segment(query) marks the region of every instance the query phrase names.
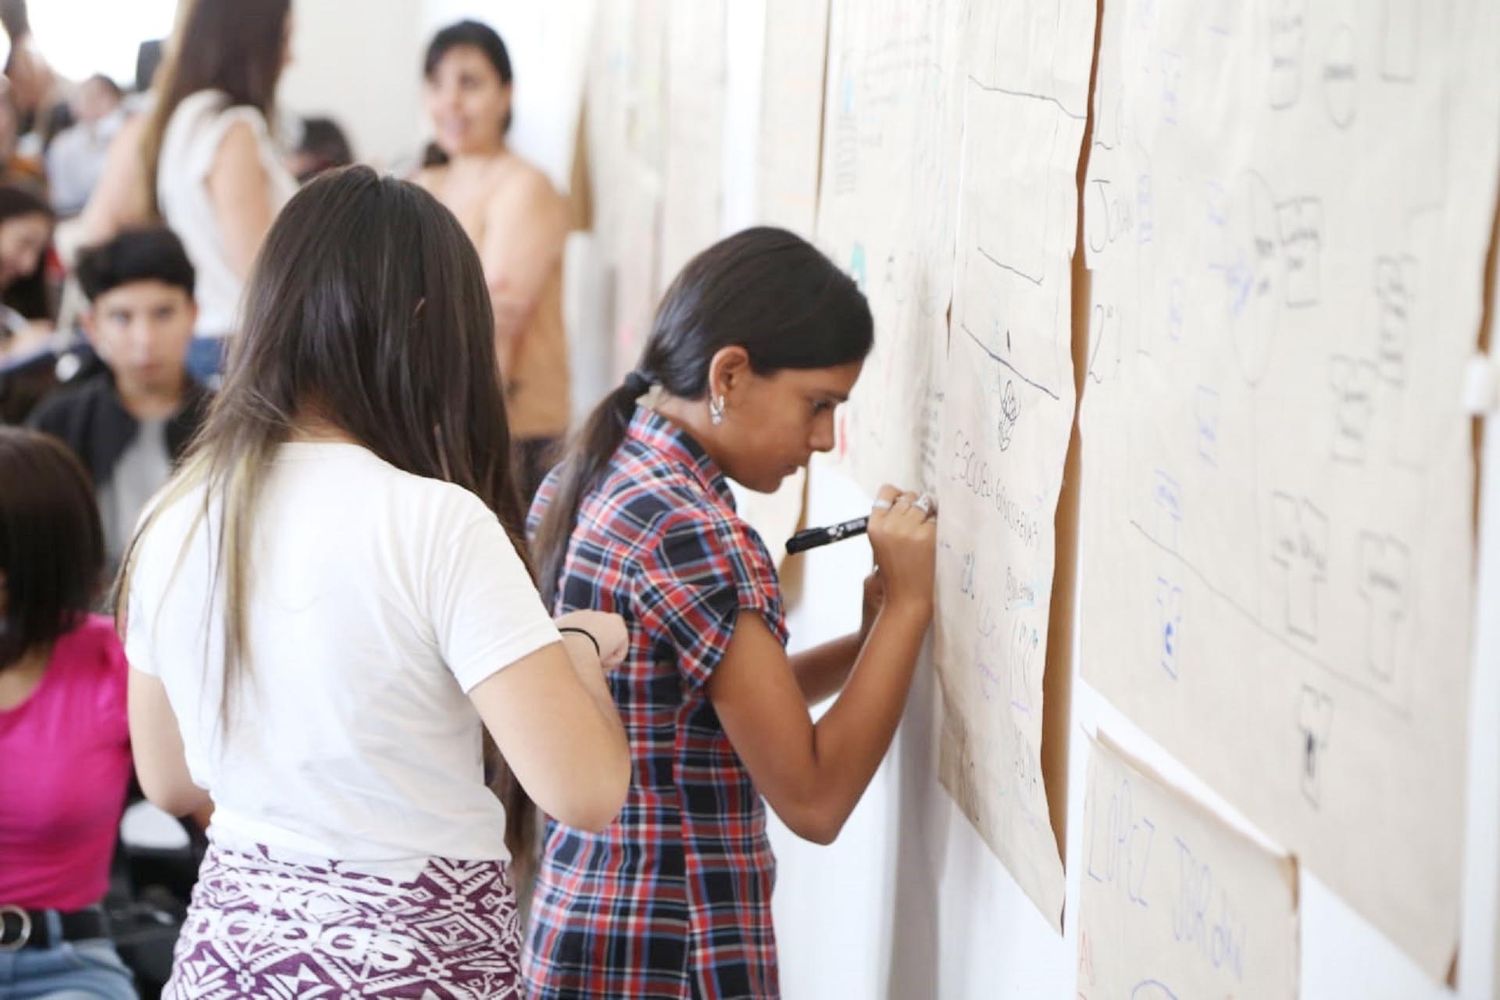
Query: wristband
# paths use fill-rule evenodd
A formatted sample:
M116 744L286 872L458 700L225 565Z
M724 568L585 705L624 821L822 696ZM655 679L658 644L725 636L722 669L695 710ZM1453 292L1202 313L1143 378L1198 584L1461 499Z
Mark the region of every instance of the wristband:
M583 636L592 644L595 650L597 658L602 660L602 649L597 639L587 630L579 627L561 626L557 628L560 634L574 634Z

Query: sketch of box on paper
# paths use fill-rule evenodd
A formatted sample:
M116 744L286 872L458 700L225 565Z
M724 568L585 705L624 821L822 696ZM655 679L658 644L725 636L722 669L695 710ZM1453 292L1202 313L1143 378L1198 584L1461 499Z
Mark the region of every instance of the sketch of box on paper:
M1364 464L1368 453L1368 440L1375 409L1375 394L1379 384L1378 369L1374 363L1345 357L1333 357L1330 362L1330 384L1334 397L1334 423L1331 454L1335 461L1350 464Z
M1181 586L1164 577L1158 577L1156 581L1156 604L1158 615L1159 661L1163 670L1175 681L1179 675L1179 657L1182 635L1182 616L1183 594Z
M1375 265L1375 297L1377 306L1376 353L1378 370L1383 380L1394 387L1405 386L1408 375L1408 357L1411 346L1411 321L1414 304L1417 261L1412 256L1378 256Z
M1272 0L1268 14L1269 24L1269 105L1276 110L1289 109L1298 103L1302 92L1304 52L1306 43L1306 0Z
M1287 632L1307 641L1316 642L1319 637L1319 595L1326 585L1330 531L1328 517L1308 500L1277 492L1271 502L1272 561L1281 568L1280 578L1285 611L1284 625Z
M1348 129L1356 119L1359 91L1356 38L1353 26L1344 23L1335 30L1329 42L1322 73L1324 104L1331 122L1339 129Z
M1359 592L1365 603L1368 617L1366 664L1370 673L1380 681L1391 682L1395 677L1406 630L1409 626L1411 556L1408 547L1394 537L1366 532L1361 535L1360 554Z
M1015 137L1053 134L1053 121L1065 112L1038 95L1018 95L985 86L971 79L965 87L964 191L979 203L970 206L970 245L979 251L978 260L971 254L966 267L998 268L1038 287L1049 278L1052 239L1046 234L1056 223L1059 201L1070 192L1053 189L1053 172L1046 167L1050 158L1043 150L1033 159L1015 157L1012 147ZM994 280L988 276L972 279L964 275L972 287ZM984 177L972 176L975 171L983 171Z
M1328 746L1333 723L1334 708L1332 699L1328 694L1305 684L1299 698L1297 729L1299 733L1302 764L1300 778L1301 791L1307 802L1315 808L1320 808L1323 796L1323 756Z
M1321 297L1320 267L1323 244L1323 212L1321 199L1316 197L1302 197L1280 202L1276 208L1286 279L1286 305L1295 308L1317 305Z

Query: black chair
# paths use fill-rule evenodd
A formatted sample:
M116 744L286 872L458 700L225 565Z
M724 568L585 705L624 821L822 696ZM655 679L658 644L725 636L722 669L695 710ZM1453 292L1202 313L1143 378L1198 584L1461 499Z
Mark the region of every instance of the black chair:
M206 836L191 821L179 820L190 840L186 847L160 848L132 845L118 838L111 876L111 887L104 904L110 921L112 939L123 961L133 971L142 1000L157 1000L171 972L173 952L207 844ZM128 803L133 804L143 798L133 781Z

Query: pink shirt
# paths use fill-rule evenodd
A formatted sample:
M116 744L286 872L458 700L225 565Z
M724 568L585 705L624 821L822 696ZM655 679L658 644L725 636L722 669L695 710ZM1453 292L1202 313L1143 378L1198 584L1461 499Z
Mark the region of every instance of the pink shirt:
M97 903L104 895L131 766L126 705L127 663L109 618L91 615L81 626L57 641L45 673L31 697L11 710L0 710L0 904L74 910Z

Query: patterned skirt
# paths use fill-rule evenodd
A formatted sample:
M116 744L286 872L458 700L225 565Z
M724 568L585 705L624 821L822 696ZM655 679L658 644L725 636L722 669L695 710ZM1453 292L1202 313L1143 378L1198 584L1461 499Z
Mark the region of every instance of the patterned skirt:
M243 998L418 998L434 1000L523 997L524 991L519 972L520 932L515 896L504 862L430 859L416 878L406 882L350 870L334 861L321 867L275 859L264 847L250 853L211 846L203 863L189 912L174 954L173 972L163 1000L239 1000Z

